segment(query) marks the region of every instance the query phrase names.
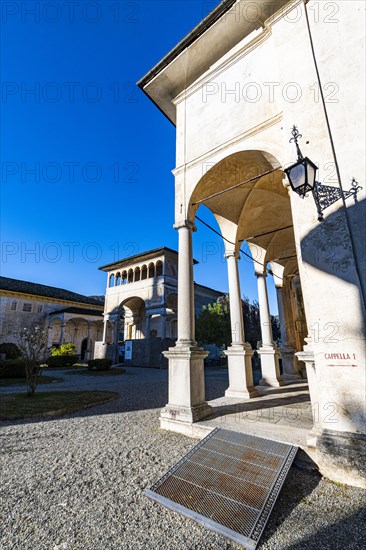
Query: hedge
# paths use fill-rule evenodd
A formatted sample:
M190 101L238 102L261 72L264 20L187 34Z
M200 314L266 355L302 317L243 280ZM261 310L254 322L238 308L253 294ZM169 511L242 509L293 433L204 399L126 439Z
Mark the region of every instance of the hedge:
M79 361L79 360L78 356L74 355L69 355L67 356L51 356L46 360L46 364L50 367L62 367L71 366Z
M0 361L0 379L9 378L26 378L26 366L23 360L6 360L4 361Z
M17 359L21 356L21 352L17 345L13 343L8 343L4 342L0 344L0 353L3 354L3 352L6 356L6 359Z
M87 361L88 365L88 370L92 370L94 368L99 371L108 370L110 369L113 363L114 362L110 359L92 359L94 360L89 360Z

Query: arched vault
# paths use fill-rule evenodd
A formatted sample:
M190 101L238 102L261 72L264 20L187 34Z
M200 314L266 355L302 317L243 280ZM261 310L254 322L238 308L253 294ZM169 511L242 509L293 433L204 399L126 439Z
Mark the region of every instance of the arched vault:
M195 187L190 200L189 216L193 220L200 205L203 204L209 208L217 220L225 242L226 249L234 249L238 251L243 241L248 241L254 258L259 257L264 266L271 261L275 261L286 268L286 275L297 270L296 250L289 194L283 183L284 174L281 166L274 156L262 151L249 150L236 153L217 163L201 178Z

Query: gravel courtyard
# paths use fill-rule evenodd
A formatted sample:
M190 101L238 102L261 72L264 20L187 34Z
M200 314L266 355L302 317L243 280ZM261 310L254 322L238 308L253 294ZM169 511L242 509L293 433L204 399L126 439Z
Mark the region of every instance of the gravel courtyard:
M0 422L0 549L43 550L172 549L224 549L238 547L221 537L148 500L142 493L195 444L193 439L158 430L159 410L167 401L167 372L153 369L129 369L124 376L104 377L62 375L65 381L38 388L41 392L68 389L99 389L117 391L120 397L112 402L63 417L6 422ZM266 549L359 549L364 547L365 491L332 483L311 472L293 466L269 521L259 548ZM215 371L207 375L207 388L210 400L224 392L226 372ZM17 388L3 388L1 392L21 391Z

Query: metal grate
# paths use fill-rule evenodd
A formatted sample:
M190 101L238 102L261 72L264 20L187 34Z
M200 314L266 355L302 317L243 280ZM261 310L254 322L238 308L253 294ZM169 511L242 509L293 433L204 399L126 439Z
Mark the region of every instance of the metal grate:
M166 506L231 539L249 549L255 549L297 451L297 447L237 432L216 428L163 476L151 489L144 492L148 497Z

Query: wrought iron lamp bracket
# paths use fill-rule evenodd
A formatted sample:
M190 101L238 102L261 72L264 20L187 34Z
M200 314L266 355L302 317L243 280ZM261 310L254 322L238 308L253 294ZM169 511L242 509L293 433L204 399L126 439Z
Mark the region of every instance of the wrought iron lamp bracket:
M318 220L323 222L323 211L342 198L346 199L352 196L356 204L358 202L357 195L362 188L354 178L352 180L352 188L344 191L338 188L332 186L324 185L317 181L315 181L314 187L312 191L315 203L317 208L318 214Z
M323 221L323 211L342 198L345 200L352 196L356 204L358 202L357 195L359 191L363 189L353 177L352 182L352 187L348 190L343 190L339 188L322 184L315 180L315 176L317 168L315 164L302 154L298 142L302 137L297 127L294 125L291 132L292 136L289 142L295 144L298 159L297 163L285 170L290 181L290 183L294 190L299 196L303 198L308 195L308 191L310 187L317 208L318 216L318 221ZM313 175L314 179L312 183L308 185L307 177L304 178L304 185L300 185L296 184L296 189L292 182L292 178L290 174L292 169L296 168L299 165L303 165L303 170L306 175L307 171L307 166L312 166L314 170Z

